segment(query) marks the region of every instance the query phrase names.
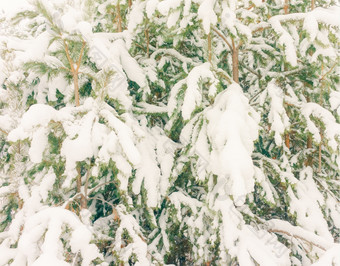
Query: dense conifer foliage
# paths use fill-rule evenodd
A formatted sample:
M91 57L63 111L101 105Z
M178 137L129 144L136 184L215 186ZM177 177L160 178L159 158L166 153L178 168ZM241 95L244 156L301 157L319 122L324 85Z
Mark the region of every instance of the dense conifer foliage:
M323 266L340 265L340 90L339 71L340 9L334 1L258 0L246 1L224 0L37 0L14 15L3 16L0 21L0 204L0 265L204 265L318 265Z

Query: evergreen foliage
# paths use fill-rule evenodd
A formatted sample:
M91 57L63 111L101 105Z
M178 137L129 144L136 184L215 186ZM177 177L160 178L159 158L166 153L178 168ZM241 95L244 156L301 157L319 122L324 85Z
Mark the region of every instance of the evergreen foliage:
M0 98L0 265L262 265L340 265L340 87L339 72L340 8L332 1L255 0L249 1L219 0L113 0L59 1L37 0L14 17L1 19Z

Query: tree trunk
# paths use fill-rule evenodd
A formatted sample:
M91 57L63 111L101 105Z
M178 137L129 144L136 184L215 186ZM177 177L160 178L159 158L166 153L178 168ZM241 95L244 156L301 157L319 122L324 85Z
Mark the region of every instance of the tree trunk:
M237 47L236 48L233 42L232 60L232 68L233 80L237 83L239 83L239 66L238 51L239 51Z

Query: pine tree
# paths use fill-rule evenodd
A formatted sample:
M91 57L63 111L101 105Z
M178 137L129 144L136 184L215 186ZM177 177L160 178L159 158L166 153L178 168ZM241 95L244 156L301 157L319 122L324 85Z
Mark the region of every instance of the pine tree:
M93 0L69 2L40 0L35 2L30 9L17 14L12 20L14 32L3 35L1 49L0 130L0 185L0 264L21 265L116 265L120 264L157 265L329 265L340 263L339 251L340 209L339 205L340 155L339 20L340 9L331 1L240 1L218 0L186 1L163 0L113 1Z

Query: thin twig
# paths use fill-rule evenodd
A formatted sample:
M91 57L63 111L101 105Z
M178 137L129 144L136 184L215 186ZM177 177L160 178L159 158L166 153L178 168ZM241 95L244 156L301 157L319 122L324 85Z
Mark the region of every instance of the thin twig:
M102 186L104 186L111 183L115 183L115 181L107 181L107 182L99 184L93 188L89 191L88 195L90 195L93 191Z
M247 66L245 65L247 64L242 63L242 66L248 70L250 72L255 75L260 79L262 78L261 74L259 73L257 73L253 70Z
M330 73L331 73L334 68L338 63L339 62L335 62L333 66L319 79L319 83L320 82Z

